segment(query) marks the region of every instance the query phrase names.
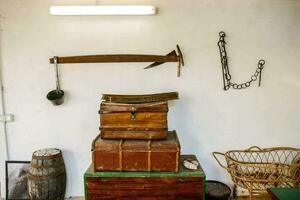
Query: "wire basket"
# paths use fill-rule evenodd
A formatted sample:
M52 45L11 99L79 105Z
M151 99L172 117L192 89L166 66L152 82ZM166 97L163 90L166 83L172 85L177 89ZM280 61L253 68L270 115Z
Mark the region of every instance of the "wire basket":
M227 170L231 177L233 182L238 186L247 189L250 195L250 199L252 199L254 193L265 193L267 188L282 187L300 187L300 149L287 147L278 147L262 149L256 146L253 146L246 150L233 150L225 153L213 152L213 155L221 167ZM227 165L226 167L219 159L221 156L226 159Z

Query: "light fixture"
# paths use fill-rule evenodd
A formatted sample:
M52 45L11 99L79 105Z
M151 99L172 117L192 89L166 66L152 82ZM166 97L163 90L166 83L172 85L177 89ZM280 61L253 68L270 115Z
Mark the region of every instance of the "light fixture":
M155 15L156 13L156 7L147 5L120 5L116 6L51 6L48 12L52 15Z

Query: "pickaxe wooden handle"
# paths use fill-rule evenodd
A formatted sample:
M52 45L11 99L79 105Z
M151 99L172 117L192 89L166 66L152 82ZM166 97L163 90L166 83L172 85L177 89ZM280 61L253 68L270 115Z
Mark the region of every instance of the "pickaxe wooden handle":
M57 57L56 55L57 63L60 64L64 64L85 63L105 63L126 62L155 62L153 63L144 69L146 69L151 68L157 66L166 62L178 62L178 68L177 75L180 76L180 70L184 63L183 57L180 49L178 45L177 44L177 48L178 56L177 54L175 50L174 50L167 55L150 55L128 54L122 54L100 55L93 55L77 56L61 57ZM50 58L50 63L53 64L54 62L54 58Z
M122 54L115 54L111 55L93 55L79 56L61 57L57 57L57 63L60 64L64 64L85 63L106 63L125 62L173 62L177 62L178 60L177 56L173 55L167 56L156 55L152 55ZM50 63L54 63L54 59L50 57Z

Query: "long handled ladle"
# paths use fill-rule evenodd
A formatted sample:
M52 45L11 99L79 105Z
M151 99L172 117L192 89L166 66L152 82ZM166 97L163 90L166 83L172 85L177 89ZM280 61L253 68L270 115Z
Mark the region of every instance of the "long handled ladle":
M60 85L59 76L58 68L57 57L55 57L53 58L54 62L56 75L56 90L54 90L50 91L47 95L47 99L52 102L53 105L61 105L64 101L63 95L64 97L64 91L60 89Z

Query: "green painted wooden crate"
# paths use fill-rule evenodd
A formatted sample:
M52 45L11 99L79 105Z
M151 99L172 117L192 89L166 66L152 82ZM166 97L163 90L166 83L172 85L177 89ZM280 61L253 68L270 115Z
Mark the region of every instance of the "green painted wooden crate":
M148 199L146 200L156 199L167 200L182 199L205 200L205 174L201 167L201 166L196 170L191 170L187 169L182 166L182 161L187 158L196 159L195 155L183 155L181 158L181 165L178 173L168 172L94 172L91 167L85 172L84 177L85 200L99 200L104 199L124 200L126 199L135 200Z

